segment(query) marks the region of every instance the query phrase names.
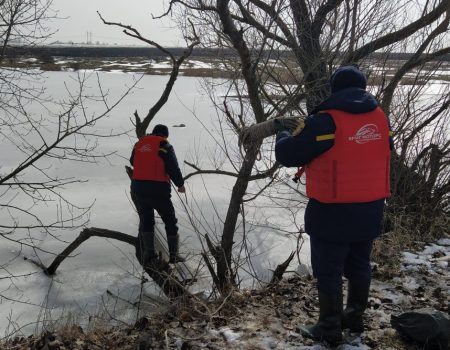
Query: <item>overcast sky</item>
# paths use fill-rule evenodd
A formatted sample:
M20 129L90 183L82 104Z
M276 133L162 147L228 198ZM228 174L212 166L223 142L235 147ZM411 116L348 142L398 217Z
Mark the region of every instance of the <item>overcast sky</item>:
M181 38L179 31L175 28L175 24L169 20L153 20L151 14L158 15L164 11L163 0L129 0L123 1L101 0L83 0L79 1L69 0L55 0L53 3L53 8L58 11L58 16L63 19L52 21L51 28L59 31L52 37L54 42L57 40L65 42L71 41L78 42L86 42L87 38L87 32L92 32L92 42L115 44L144 45L137 40L129 37L122 33L121 29L103 24L97 14L98 10L106 20L117 22L124 24L131 24L143 34L163 45L170 46L184 46L184 42Z

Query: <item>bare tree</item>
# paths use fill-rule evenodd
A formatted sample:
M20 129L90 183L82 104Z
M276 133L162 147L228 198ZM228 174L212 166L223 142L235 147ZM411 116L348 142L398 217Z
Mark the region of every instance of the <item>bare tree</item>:
M184 53L178 58L168 50L153 40L143 37L135 27L105 20L99 13L99 16L105 25L115 26L123 29L124 34L139 40L158 49L169 57L172 65L172 69L167 83L158 100L150 109L145 117L141 119L137 111L134 112L136 136L139 138L145 135L146 131L152 120L164 105L167 101L169 97L179 73L180 68L183 63L191 54L194 48L199 42L193 27L192 29L193 37L187 38L190 42ZM75 241L70 244L63 252L56 256L53 262L47 267L41 264L39 264L47 274L51 275L55 274L58 267L67 257L85 241L93 236L110 238L131 244L136 247L136 255L140 263L142 264L139 246L136 237L116 231L99 228L85 228L80 234ZM143 266L148 275L152 278L167 296L172 297L177 297L189 295L188 291L185 289L180 280L173 276L173 270L165 260L161 257L153 267ZM133 169L126 165L126 170L131 179ZM131 194L131 198L136 207L135 197Z
M98 137L113 137L113 133L99 133L95 127L96 123L109 116L112 111L135 86L140 81L136 79L118 98L112 100L102 85L99 76L80 73L73 75L73 81L65 85L67 98L60 101L49 95L40 72L16 67L14 60L5 60L13 54L15 48L38 44L50 36L45 20L49 18L51 1L7 0L1 2L0 13L1 44L0 61L0 131L3 153L16 155L4 160L0 169L0 211L2 218L0 226L0 237L18 246L20 251L25 247L34 250L39 260L40 252L55 254L55 261L48 268L40 261L34 262L50 275L54 274L60 263L80 244L92 235L114 238L135 245L135 237L102 229L84 229L77 240L60 254L39 248L39 240L44 234L60 241L64 231L80 229L88 224L90 206L80 207L64 194L64 189L69 186L80 184L86 180L76 177L62 178L53 168L54 163L81 162L93 163L112 154L99 152ZM143 135L151 119L166 101L178 73L178 68L186 56L173 63L175 72L157 107L153 109L142 123L136 113L136 134ZM149 273L168 294L174 292L180 294L183 289L178 283L167 283L167 277L160 271ZM54 215L43 215L41 210L46 207L52 207ZM1 268L11 279L7 264L2 262ZM92 104L102 107L94 113L89 110ZM188 48L187 55L192 51L193 46Z
M89 141L89 134L85 130L110 112L117 103L106 103L107 96L100 91L96 96L85 91L85 77L79 75L78 84L78 91L70 91L67 100L59 104L59 111L55 112L39 78L39 74L25 69L18 69L8 63L0 71L0 133L2 137L2 147L5 152L17 151L20 156L14 164L4 164L0 174L1 200L0 209L4 218L0 228L0 232L4 238L11 239L13 233L35 230L50 233L54 230L79 225L86 221L88 208L81 208L72 203L61 194L60 189L65 186L81 180L73 178L60 179L48 169L49 159L72 159L84 161L94 161L100 154L95 154L95 144ZM49 33L45 26L45 20L52 16L50 9L51 1L4 0L0 9L0 35L2 48L0 52L0 63L5 63L5 59L11 52L11 47L18 45L36 45L48 37ZM45 203L49 203L56 199L61 202L60 215L50 222L42 218L35 209ZM82 106L91 98L99 98L105 102L106 107L104 112L97 116L89 116ZM46 118L31 113L29 107L33 102L49 114L55 113ZM30 238L19 243L33 245Z
M9 49L13 46L34 46L43 42L52 34L46 25L47 20L55 17L55 12L51 10L52 0L2 0L0 3L0 42L1 46L0 53L0 62L2 62L7 54Z
M0 93L2 97L0 103L0 109L3 115L9 115L15 111L19 113L23 113L23 106L29 101L37 99L41 96L42 90L36 87L32 82L39 74L31 70L15 68L14 61L17 47L32 47L42 43L52 34L46 25L48 19L55 17L55 13L51 9L52 0L2 0L0 3L0 64L3 66L0 74ZM31 84L18 84L22 80L28 80Z
M448 215L448 158L449 150L448 135L435 122L446 120L447 91L440 92L438 102L420 101L428 108L420 108L420 113L410 114L411 109L419 109L419 101L411 98L421 85L430 80L442 57L450 51L448 44L448 16L450 1L446 0L419 2L415 1L359 0L171 0L168 12L179 10L185 18L188 14L192 19L205 47L217 46L233 52L239 61L229 60L226 66L234 72L229 92L218 105L236 134L252 124L260 124L282 115L307 114L330 93L327 81L335 67L344 64L357 64L369 73L370 83L381 104L391 117L393 125L397 126L395 142L400 155L396 154L393 159L394 193L390 206L396 211L400 205L410 210L416 205L410 188L426 188L434 203L439 202L440 214ZM234 283L236 270L232 265L234 240L238 218L243 215L242 206L245 201L249 181L263 174L271 176L276 165L272 160L264 172L258 169L258 159L263 143L262 138L255 138L247 146L245 152L240 159L233 159L235 181L219 244L215 245L206 237L211 252L215 260L218 286L223 292ZM426 139L433 145L425 146L423 132L431 127L435 132ZM236 113L229 102L231 96L240 96ZM404 95L401 83L415 87ZM269 135L274 133L273 123L268 123ZM394 57L395 52L412 54ZM197 175L203 169L196 169Z

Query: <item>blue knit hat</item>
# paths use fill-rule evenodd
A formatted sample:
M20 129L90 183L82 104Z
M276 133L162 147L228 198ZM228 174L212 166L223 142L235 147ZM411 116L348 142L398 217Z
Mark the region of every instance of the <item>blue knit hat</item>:
M355 66L351 65L347 65L338 68L332 75L330 79L331 91L333 93L337 92L337 91L353 87L356 88L366 89L367 85L367 79L364 73Z
M160 135L158 136L168 137L169 133L168 128L166 125L160 124L158 124L153 128L152 135Z

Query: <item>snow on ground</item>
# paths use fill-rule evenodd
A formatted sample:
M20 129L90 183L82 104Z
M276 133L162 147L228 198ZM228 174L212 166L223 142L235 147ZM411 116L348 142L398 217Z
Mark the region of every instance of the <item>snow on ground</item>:
M140 67L151 66L152 63L148 62L142 63L121 62L111 61L113 62L109 62L106 64L102 65L102 67L114 66L133 67ZM59 60L58 63L61 63Z
M75 64L78 66L78 70L82 71L89 70L115 72L119 69L124 73L149 72L152 74L165 74L172 70L172 63L169 57L157 59L145 59L140 57L134 58L125 58L106 60L97 60L89 58L54 57L54 64L59 67L63 71L67 71L73 69ZM205 61L199 60L187 59L181 68L182 73L185 69L194 70L199 69L203 70L208 69L221 69L217 62L211 60ZM39 68L42 62L32 56L28 58L23 58L18 61L19 64L25 64L31 67Z
M291 277L281 282L279 286L261 290L243 291L231 297L222 314L218 313L223 319L216 322L218 326L214 327L214 319L206 328L204 323L200 323L202 332L198 329L198 321L193 317L190 322L180 322L176 328L172 330L180 349L183 344L196 349L207 343L209 349L253 349L322 350L331 349L327 344L316 343L299 335L297 327L302 324L315 322L318 312L316 294L313 280L306 278ZM450 240L446 238L425 247L422 251L414 253L405 252L402 264L403 268L401 275L390 281L373 280L369 305L365 316L366 330L359 336L344 332L344 342L333 349L340 350L399 349L418 350L422 347L409 343L404 343L399 336L390 325L390 315L429 306L448 314L448 302L450 294L450 276L448 268L440 265L438 259L450 257ZM421 270L417 269L417 261L428 261ZM202 340L188 340L200 335Z
M167 58L155 59L132 58L124 59L118 59L95 61L94 59L95 70L102 71L114 72L120 69L125 73L130 72L143 72L149 70L153 73L157 73L159 74L166 73L172 69L172 63L168 56ZM208 61L188 59L181 68L181 72L185 69L195 70L196 69L221 69L225 67L219 65L219 62L215 62L208 59ZM55 64L61 67L61 70L67 70L72 68L71 66L75 63L89 67L91 66L89 59L81 59L61 57L55 57ZM39 67L40 61L35 58L25 58L19 62L30 64Z
M211 63L197 60L188 60L187 63L188 64L192 67L190 68L199 68L208 69L212 69L213 67Z

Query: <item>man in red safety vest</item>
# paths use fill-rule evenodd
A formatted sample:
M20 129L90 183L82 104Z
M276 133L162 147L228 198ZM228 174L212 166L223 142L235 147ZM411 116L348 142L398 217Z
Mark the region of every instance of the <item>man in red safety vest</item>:
M317 282L320 311L318 322L314 325L298 327L304 336L335 343L342 339L342 329L346 328L359 333L364 330L363 315L367 305L371 276L370 257L373 241L382 232L383 211L386 198L390 196L390 154L392 146L388 120L373 96L366 91L367 78L356 66L339 67L330 78L331 96L320 104L306 119L304 129L296 136L285 130L278 133L275 149L277 160L286 167L304 167L306 178L306 191L309 199L305 214L305 230L310 237L312 270ZM348 290L346 307L343 311L342 276L348 279Z
M174 150L167 140L169 132L167 126L158 123L154 128L151 134L140 138L133 148L130 163L134 166L131 185L131 192L135 201L140 220L138 239L139 245L138 249L144 266L149 265L157 257L154 244L154 227L155 223L154 210L158 212L165 225L169 252L169 263L175 263L185 260L178 255L179 239L177 221L174 208L171 199L171 180L178 188L178 192L185 193L184 182Z

